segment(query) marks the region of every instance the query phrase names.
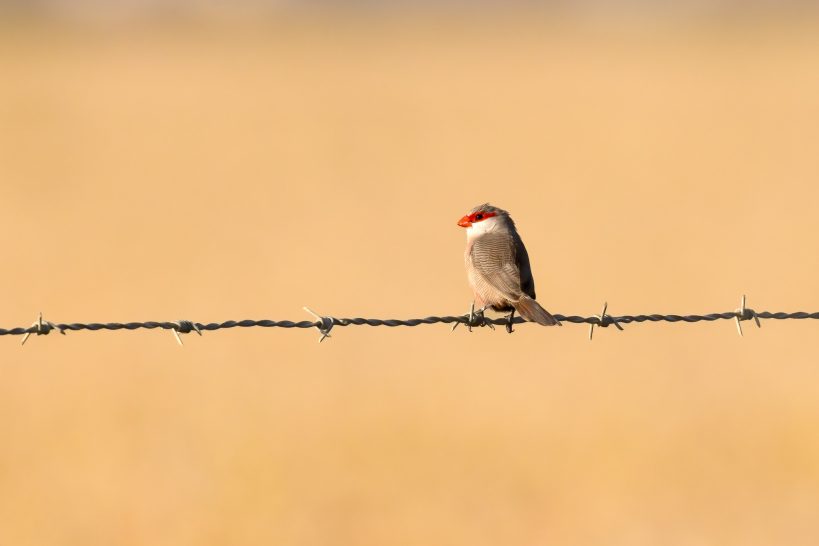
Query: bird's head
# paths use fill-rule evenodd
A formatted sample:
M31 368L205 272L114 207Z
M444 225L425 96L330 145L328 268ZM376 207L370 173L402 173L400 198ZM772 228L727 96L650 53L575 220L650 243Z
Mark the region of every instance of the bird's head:
M491 231L511 221L507 212L501 209L486 203L475 207L458 221L458 225L467 229L470 234L474 233L476 234Z

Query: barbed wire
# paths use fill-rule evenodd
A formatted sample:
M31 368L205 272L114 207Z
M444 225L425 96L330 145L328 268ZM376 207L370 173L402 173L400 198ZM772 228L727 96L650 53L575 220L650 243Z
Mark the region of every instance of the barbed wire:
M42 312L32 326L7 329L0 328L0 336L13 335L22 335L23 346L31 335L47 335L54 330L64 335L69 331L81 331L158 329L171 330L179 344L183 344L180 334L196 333L201 336L203 332L223 329L256 327L273 328L317 328L321 335L320 342L329 337L333 327L360 326L414 327L425 324L452 324L452 330L462 323L470 330L476 327L488 327L492 329L497 325L504 325L510 334L513 330L511 326L528 322L520 317L491 318L475 310L474 305L469 314L454 316L431 316L423 318L403 319L341 318L319 315L307 307L303 308L314 317L316 321L262 320L249 320L202 323L185 320L161 322L157 321L117 323L55 323L43 319ZM589 339L593 339L594 327L608 327L612 325L622 331L625 324L651 322L687 323L708 322L734 319L738 333L742 336L741 322L751 320L760 328L760 320L819 319L819 312L758 312L746 307L746 299L743 294L740 307L733 311L700 315L650 314L614 316L607 313L608 303L604 304L601 314L589 316L565 315L557 314L553 315L560 323L589 324Z

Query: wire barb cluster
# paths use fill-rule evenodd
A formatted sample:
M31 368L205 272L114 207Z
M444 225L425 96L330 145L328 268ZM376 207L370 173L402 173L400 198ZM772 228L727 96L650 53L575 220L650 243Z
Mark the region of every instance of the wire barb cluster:
M37 335L48 335L53 329L58 329L61 334L65 336L65 332L61 325L57 325L49 321L44 320L42 312L40 312L37 320L33 323L31 327L26 330L22 339L21 345L25 345L31 334L33 333Z
M199 336L203 336L199 325L190 321L186 320L179 320L174 323L174 327L172 331L174 335L176 340L180 346L184 345L180 334L190 333L191 331L195 331Z
M589 328L589 340L591 341L593 337L594 328L596 325L602 327L608 327L610 324L614 324L618 330L623 331L623 327L619 324L619 320L611 316L606 313L608 304L609 303L605 302L600 315L596 315L591 318L597 318L597 322L591 322Z
M362 326L413 327L425 324L452 324L454 329L459 324L464 324L470 332L473 328L486 326L493 330L495 325L504 325L511 334L512 325L528 322L520 317L491 318L474 309L474 303L469 314L455 316L432 316L424 318L406 319L339 318L321 315L306 307L303 309L314 317L315 321L259 320L227 321L219 323L201 323L184 320L168 322L88 323L54 323L43 319L42 312L31 326L8 329L0 328L0 336L13 335L22 335L22 345L33 335L46 335L57 329L63 336L68 331L79 331L159 329L171 330L177 342L183 344L181 335L194 332L201 336L206 331L234 328L262 327L295 328L305 329L316 328L320 334L319 343L330 336L330 331L337 326ZM743 335L741 322L752 320L761 328L761 319L783 320L788 319L819 319L819 312L757 312L746 306L746 299L743 294L740 307L734 311L701 315L631 315L613 316L607 313L608 303L604 304L600 314L587 317L557 314L553 315L559 322L589 325L589 340L593 339L594 327L606 328L613 324L620 332L624 330L623 325L634 323L652 322L689 323L735 320L739 336Z

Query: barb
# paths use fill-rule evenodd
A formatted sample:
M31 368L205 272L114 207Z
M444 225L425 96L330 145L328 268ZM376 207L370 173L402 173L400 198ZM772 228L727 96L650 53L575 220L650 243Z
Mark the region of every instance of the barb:
M740 337L744 336L741 326L741 322L752 319L754 320L758 328L761 328L761 324L757 313L752 309L746 307L746 296L742 294L740 308L735 311L735 318L737 330Z
M591 318L597 318L597 322L591 322L589 328L589 341L593 339L594 326L607 327L611 324L614 324L618 330L623 331L623 327L619 323L619 319L611 316L606 313L607 309L607 302L605 302L600 315L596 315Z
M330 317L325 317L316 313L306 306L302 308L308 313L317 319L315 326L319 331L321 335L319 343L323 342L325 338L330 338L330 331L334 325L334 319Z
M494 330L494 323L484 315L485 308L475 310L475 302L473 301L470 307L469 313L460 317L463 321L458 321L453 324L451 331L454 331L461 322L465 324L468 331L471 332L473 327L482 327L487 326L492 330ZM507 319L504 321L507 325L507 329L511 334L511 321ZM445 318L443 317L429 317L432 318Z
M43 319L43 314L40 312L36 321L32 325L32 326L22 332L24 336L21 342L21 346L25 345L31 334L33 333L37 335L47 335L54 329L58 329L61 334L66 335L61 325L57 325L49 321Z
M332 327L363 326L410 327L431 324L463 324L467 326L482 326L509 325L508 317L489 318L478 314L453 316L430 316L423 318L398 319L356 318L340 318L323 316L308 310L315 317L316 321L262 320L248 320L205 323L182 320L174 322L134 322L120 323L116 322L100 323L55 323L44 320L41 315L32 326L7 329L0 328L0 336L23 336L23 344L32 334L45 335L56 329L63 335L68 331L116 331L120 330L133 331L143 329L151 330L155 329L172 330L181 345L182 341L179 335L194 331L201 336L203 332L226 329L259 327L266 328L297 328L301 329L318 328L321 335L320 341L328 337ZM718 313L684 315L672 314L647 314L614 316L607 314L607 304L601 314L587 317L582 316L554 314L556 320L573 324L587 324L591 326L605 327L614 324L620 331L625 324L652 322L685 323L712 322L722 320L732 320L738 323L752 319L760 327L762 320L819 320L819 312L757 312L744 306L744 297L743 304L738 310ZM514 317L511 324L522 324L528 322L520 317Z
M180 346L184 345L180 334L184 334L189 333L192 331L196 332L201 338L202 334L201 330L198 324L185 320L180 320L175 322L172 331L174 335L176 340Z

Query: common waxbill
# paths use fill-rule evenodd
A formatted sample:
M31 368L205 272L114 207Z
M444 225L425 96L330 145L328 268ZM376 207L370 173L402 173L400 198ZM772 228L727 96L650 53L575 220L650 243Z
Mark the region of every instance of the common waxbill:
M507 328L510 333L515 311L527 320L546 326L559 325L558 321L535 301L535 289L527 251L508 212L487 203L474 208L457 223L466 229L467 239L465 254L465 264L469 283L474 293L476 303L482 310L489 308L499 312L510 312Z

